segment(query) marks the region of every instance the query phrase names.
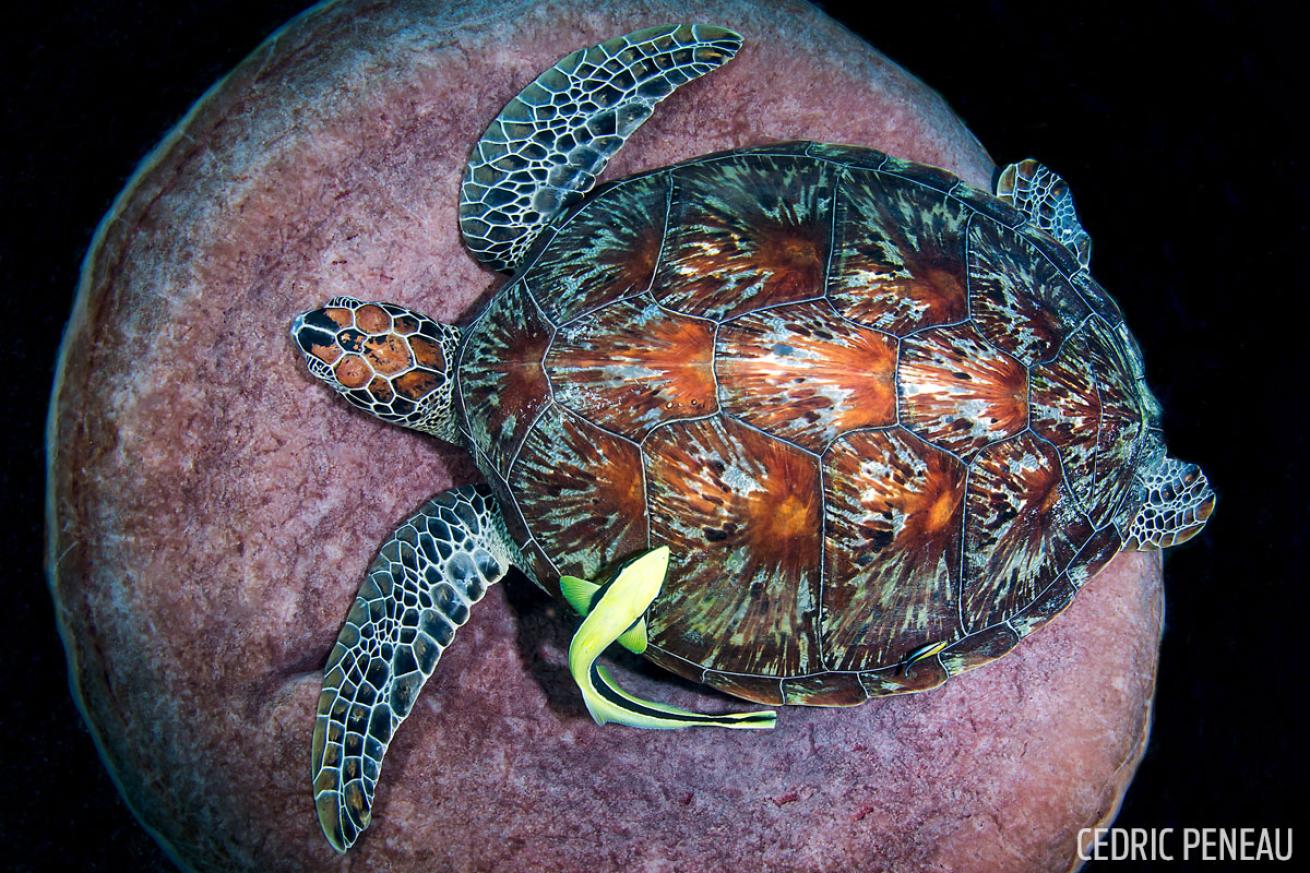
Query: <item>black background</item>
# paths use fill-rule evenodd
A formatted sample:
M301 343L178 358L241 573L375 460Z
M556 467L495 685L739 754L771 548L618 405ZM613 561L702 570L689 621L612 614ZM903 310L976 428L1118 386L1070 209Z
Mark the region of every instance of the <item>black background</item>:
M1305 840L1305 730L1299 717L1307 685L1302 624L1306 617L1305 526L1310 517L1305 461L1307 414L1305 297L1310 291L1305 121L1307 51L1289 5L1135 2L1066 12L1047 3L825 4L829 11L945 96L1000 164L1033 155L1069 178L1094 244L1094 272L1119 300L1145 351L1150 381L1162 402L1171 452L1204 466L1221 498L1204 536L1168 554L1166 623L1154 733L1117 823L1124 826L1298 826ZM138 162L204 90L303 6L300 2L17 4L6 16L1 63L0 277L7 327L0 345L0 412L6 444L0 465L6 566L4 698L5 784L0 819L0 865L19 870L167 870L168 864L117 797L72 704L42 571L43 425L55 354L85 251L95 226Z

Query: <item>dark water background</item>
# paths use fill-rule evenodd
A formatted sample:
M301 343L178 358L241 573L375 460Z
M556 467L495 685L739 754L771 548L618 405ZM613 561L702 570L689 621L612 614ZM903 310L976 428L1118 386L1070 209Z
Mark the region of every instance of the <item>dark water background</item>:
M1062 11L1049 3L823 4L833 14L944 95L1000 163L1035 156L1068 177L1094 244L1095 274L1118 299L1145 351L1150 382L1164 405L1166 432L1173 454L1203 464L1221 498L1206 534L1168 556L1166 623L1154 733L1117 823L1126 827L1297 826L1306 840L1304 696L1306 689L1306 525L1310 520L1306 459L1309 265L1305 50L1289 4L1125 3ZM80 260L97 223L135 166L199 95L305 4L291 0L216 3L110 0L94 3L16 4L0 29L0 276L8 328L0 345L3 523L5 678L0 726L6 749L0 820L0 869L168 870L168 863L119 800L72 705L41 568L43 424L57 343L73 296Z

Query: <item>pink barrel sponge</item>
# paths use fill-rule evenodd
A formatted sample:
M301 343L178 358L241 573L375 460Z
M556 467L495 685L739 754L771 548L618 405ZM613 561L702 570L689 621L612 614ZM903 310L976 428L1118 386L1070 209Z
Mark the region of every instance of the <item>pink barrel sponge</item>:
M476 476L462 451L349 411L307 376L285 334L291 316L337 294L390 300L453 322L481 302L499 283L461 249L455 209L467 150L507 99L564 53L643 26L693 20L730 26L747 40L734 63L669 98L610 166L609 179L721 149L792 139L858 143L947 169L986 187L992 162L939 97L810 5L717 0L608 3L472 0L441 5L347 2L318 6L278 33L209 94L145 163L108 215L89 254L56 385L50 435L49 569L77 695L108 766L140 820L181 865L198 870L388 869L393 870L1056 870L1074 865L1076 831L1112 816L1139 758L1148 727L1162 609L1159 561L1140 553L1121 556L1088 585L1067 613L996 664L953 679L942 690L839 710L786 708L772 733L648 732L593 725L564 667L572 620L519 579L495 587L456 640L389 751L371 829L346 858L335 855L319 831L309 787L309 745L322 665L377 544L429 495ZM721 710L724 699L631 660L618 662L617 679L636 693L700 710Z

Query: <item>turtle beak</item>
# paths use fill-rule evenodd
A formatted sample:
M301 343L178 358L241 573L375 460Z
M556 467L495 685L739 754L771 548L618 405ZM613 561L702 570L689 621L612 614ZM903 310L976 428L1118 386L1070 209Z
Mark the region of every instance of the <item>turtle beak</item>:
M1188 493L1193 499L1191 510L1194 523L1180 529L1170 545L1178 545L1195 537L1203 528L1213 513L1217 501L1217 497L1207 478L1198 466L1193 464L1185 475L1183 481Z
M1212 492L1209 496L1197 509L1197 517L1200 522L1208 521L1213 512L1216 502L1216 497Z
M301 352L306 366L314 376L325 381L333 382L331 366L344 353L335 336L340 326L329 317L325 308L299 313L292 320L290 326L290 337Z

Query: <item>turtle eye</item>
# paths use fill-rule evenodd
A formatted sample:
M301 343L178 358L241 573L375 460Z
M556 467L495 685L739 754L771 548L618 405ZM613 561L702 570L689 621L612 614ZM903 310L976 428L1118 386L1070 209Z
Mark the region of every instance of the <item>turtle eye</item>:
M328 350L336 349L339 355L339 348L333 331L324 330L309 324L292 324L292 337L305 355L312 355L330 363L337 356Z
M292 322L291 331L293 336L299 335L302 331L311 330L331 336L341 328L328 314L327 308L321 308L296 315Z

